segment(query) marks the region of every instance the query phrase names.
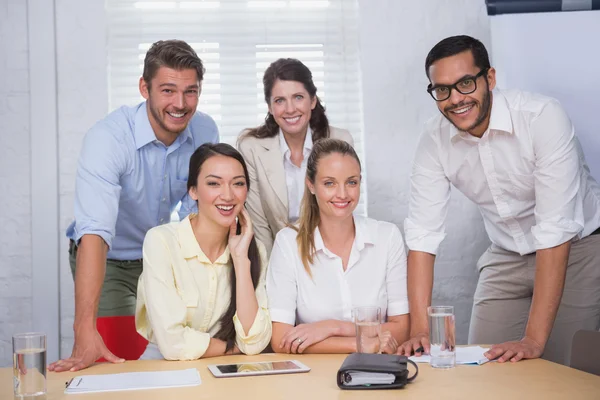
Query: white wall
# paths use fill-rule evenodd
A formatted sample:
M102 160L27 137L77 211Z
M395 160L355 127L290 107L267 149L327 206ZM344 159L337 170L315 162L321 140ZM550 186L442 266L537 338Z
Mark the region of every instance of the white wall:
M426 54L436 43L447 36L467 34L479 39L490 49L490 25L483 0L430 0L408 1L386 0L359 0L360 9L361 59L367 171L368 175L368 212L370 217L392 221L402 228L408 211L410 167L423 123L438 112L434 102L425 90L428 83L424 69ZM458 343L466 343L473 295L477 279L475 264L488 245L481 217L475 206L457 191L453 191L447 222L447 235L436 261L433 303L455 305Z
M73 343L74 287L68 259L68 241L65 235L66 229L73 219L75 177L78 157L84 134L95 122L103 118L108 110L108 99L106 35L104 0L56 0L56 22L58 98L59 162L60 251L61 356L70 355Z
M573 122L592 174L596 180L600 180L600 131L596 117L600 106L600 75L598 71L600 63L597 41L600 36L600 11L591 11L515 14L492 16L491 25L493 51L492 54L497 72L498 85L502 88L516 88L541 93L558 99L566 109Z
M32 330L32 267L31 244L31 177L29 99L29 77L27 15L27 3L22 0L5 0L0 3L0 146L2 153L0 161L0 367L12 365L12 334L20 332Z

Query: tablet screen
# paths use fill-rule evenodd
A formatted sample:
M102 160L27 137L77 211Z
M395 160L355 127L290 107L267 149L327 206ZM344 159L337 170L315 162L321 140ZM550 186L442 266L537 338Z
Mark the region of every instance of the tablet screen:
M289 361L277 361L273 362L248 363L240 364L216 365L219 371L224 374L229 374L241 372L258 371L270 371L293 370L300 370L301 368L293 362Z

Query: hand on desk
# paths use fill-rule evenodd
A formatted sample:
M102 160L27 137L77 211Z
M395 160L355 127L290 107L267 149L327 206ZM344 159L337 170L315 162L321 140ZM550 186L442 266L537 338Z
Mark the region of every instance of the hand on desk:
M484 354L488 359L493 360L497 358L498 362L502 363L507 361L516 362L522 359L540 358L543 352L543 347L533 340L527 337L526 337L519 341L507 342L491 346L491 349Z
M331 320L320 321L320 322L298 325L288 331L284 336L280 344L281 348L286 350L287 353L296 353L300 354L308 347L335 335L335 327Z
M390 331L383 331L380 335L379 340L380 338L380 347L379 351L383 354L396 354L398 348L398 344L396 340Z
M429 354L430 348L429 333L418 333L405 342L399 346L397 354L401 355L405 355L408 357L413 355L418 356L422 354Z
M59 372L68 371L76 371L87 368L91 365L98 359L102 357L112 363L121 363L126 361L114 355L105 345L102 338L95 328L76 337L71 357L66 359L60 360L53 363L47 368L51 371Z

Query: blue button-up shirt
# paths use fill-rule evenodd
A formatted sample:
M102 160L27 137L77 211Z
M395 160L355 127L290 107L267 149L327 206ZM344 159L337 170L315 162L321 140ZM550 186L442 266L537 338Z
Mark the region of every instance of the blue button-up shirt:
M217 126L211 117L197 111L185 129L170 146L166 146L156 138L148 118L146 101L134 107L122 106L94 125L85 136L79 160L76 179L74 221L67 230L67 236L77 242L86 234L93 234L102 237L109 247L108 258L120 260L142 259L142 245L146 233L150 228L170 221L170 215L181 200L180 219L196 209L196 205L186 192L190 157L197 147L206 142L216 143L219 139Z

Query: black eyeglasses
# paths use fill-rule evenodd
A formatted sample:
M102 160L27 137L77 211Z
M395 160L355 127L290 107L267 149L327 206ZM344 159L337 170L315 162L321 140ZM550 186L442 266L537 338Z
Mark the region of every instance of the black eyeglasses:
M443 85L433 86L430 84L428 85L427 92L431 95L434 100L439 101L437 102L446 100L450 97L452 89L456 90L462 94L468 94L472 93L477 90L477 86L476 82L479 77L487 73L488 69L487 68L482 70L474 76L468 76L464 78L452 85Z

